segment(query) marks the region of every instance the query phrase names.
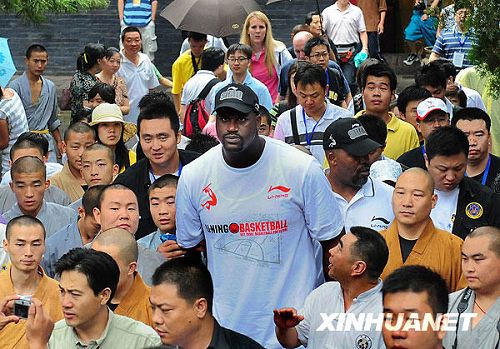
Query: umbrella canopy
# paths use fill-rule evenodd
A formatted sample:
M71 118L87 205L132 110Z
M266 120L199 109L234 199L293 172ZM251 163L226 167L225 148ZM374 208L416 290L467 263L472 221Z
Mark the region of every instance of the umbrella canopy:
M0 87L6 87L8 83L11 78L16 72L16 68L13 61L11 53L9 48L7 38L0 38Z
M212 35L216 37L223 37L234 34L240 34L244 21L249 13L260 9L258 4L253 0L175 0L163 10L160 15L173 24L176 29L191 31Z

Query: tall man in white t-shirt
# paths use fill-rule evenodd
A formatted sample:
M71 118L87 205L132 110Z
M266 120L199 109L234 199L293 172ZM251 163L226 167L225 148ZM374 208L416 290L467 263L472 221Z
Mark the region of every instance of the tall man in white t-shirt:
M378 231L388 228L394 217L392 209L390 204L393 190L391 186L370 177L370 169L369 154L383 146L370 139L361 122L353 118L343 118L335 121L325 130L323 142L323 146L330 169L327 176L337 202L343 211L346 231L349 231L351 226L360 226L369 227Z
M272 310L284 306L302 307L305 298L318 284L318 263L321 257L315 258L314 241L320 241L325 252L335 245L343 226L342 215L318 163L311 157L281 142L258 136L260 120L257 95L246 85L230 84L217 92L215 108L217 115L216 123L217 133L222 144L213 148L185 167L177 188L177 243L183 247L190 248L206 239L208 266L214 281L214 315L222 326L250 336L266 348L281 348L275 338Z

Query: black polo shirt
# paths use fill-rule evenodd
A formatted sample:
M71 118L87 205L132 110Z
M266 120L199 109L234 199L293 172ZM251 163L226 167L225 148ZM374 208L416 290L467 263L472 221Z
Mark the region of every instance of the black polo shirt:
M150 175L149 175L151 166L148 159L143 158L127 169L115 179L114 183L124 184L136 194L138 201L140 218L138 230L134 236L137 240L153 232L157 229L152 218L149 207L149 201L148 190L151 184ZM179 153L180 161L183 166L186 165L195 159L200 156L200 154L190 151L179 149Z
M489 188L468 177L465 177L459 185L459 193L455 218L453 225L452 233L463 239L475 228L487 225L494 226L500 229L500 196L496 194Z

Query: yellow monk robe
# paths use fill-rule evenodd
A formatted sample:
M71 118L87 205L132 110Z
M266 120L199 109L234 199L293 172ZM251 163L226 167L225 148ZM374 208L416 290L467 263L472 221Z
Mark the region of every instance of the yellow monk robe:
M463 240L456 236L446 231L435 228L430 218L422 234L415 244L412 250L404 263L403 263L397 228L397 223L394 221L388 229L380 232L385 239L389 249L389 258L386 266L380 278L384 279L394 270L404 265L422 265L430 268L439 274L445 280L450 292L454 292L467 286L461 270L461 248Z
M132 319L143 322L147 325L152 327L152 309L149 300L151 289L144 282L140 274L136 272L135 275L134 282L131 288L115 310L114 313L132 318Z
M39 268L39 272L42 276L36 291L32 296L39 299L42 303L45 310L54 322L61 320L63 316L60 298L60 292L58 282L44 274L42 268ZM28 349L28 343L25 336L25 330L26 320L20 320L18 324L10 323L4 329L0 331L0 348L24 349ZM15 294L10 274L11 270L11 265L5 270L0 273L0 298Z

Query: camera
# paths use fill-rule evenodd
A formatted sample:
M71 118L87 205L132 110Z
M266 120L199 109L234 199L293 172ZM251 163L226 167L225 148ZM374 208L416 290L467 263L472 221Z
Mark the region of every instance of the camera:
M31 304L31 297L27 296L20 296L21 298L19 299L14 301L14 315L15 315L21 318L26 319L28 318L29 308Z

